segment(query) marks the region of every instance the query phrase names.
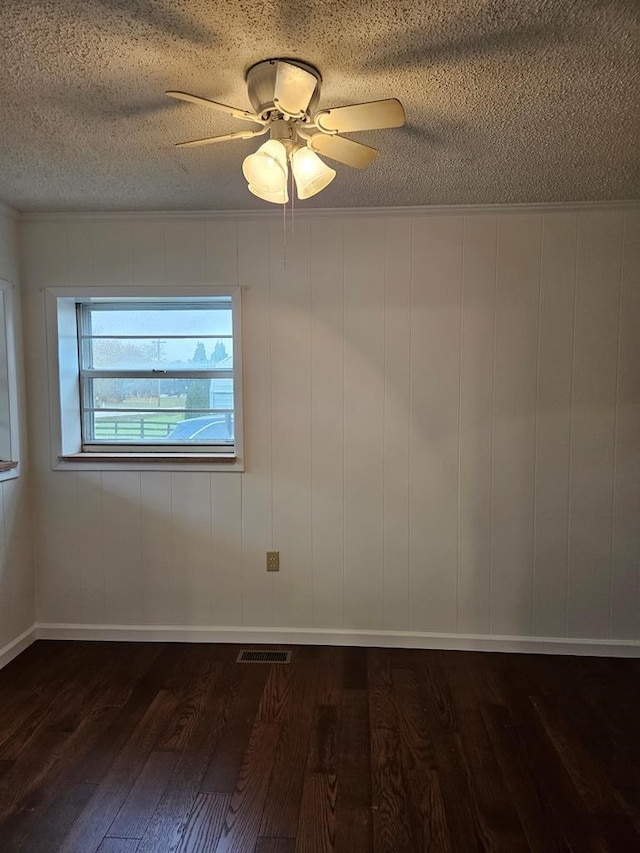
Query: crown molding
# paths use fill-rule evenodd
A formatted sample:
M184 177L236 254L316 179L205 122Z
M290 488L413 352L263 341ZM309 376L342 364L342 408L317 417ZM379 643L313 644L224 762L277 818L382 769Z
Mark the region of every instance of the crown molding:
M301 220L325 218L378 217L418 217L427 216L519 213L526 214L537 213L582 212L610 210L640 210L640 198L630 200L512 204L454 205L359 208L322 208L304 209L296 206L295 219ZM147 221L167 221L184 220L189 221L282 219L282 212L280 208L273 210L130 211L51 211L15 213L22 222L64 222Z
M12 219L17 219L21 217L20 212L5 203L0 200L0 214L8 217Z

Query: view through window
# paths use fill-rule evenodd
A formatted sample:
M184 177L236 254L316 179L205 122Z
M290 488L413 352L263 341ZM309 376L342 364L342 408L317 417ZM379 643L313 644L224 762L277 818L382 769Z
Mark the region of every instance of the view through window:
M88 301L77 304L80 381L82 444L85 451L144 445L145 450L169 451L177 445L181 451L214 446L226 451L234 446L233 319L231 297L213 297L186 301Z

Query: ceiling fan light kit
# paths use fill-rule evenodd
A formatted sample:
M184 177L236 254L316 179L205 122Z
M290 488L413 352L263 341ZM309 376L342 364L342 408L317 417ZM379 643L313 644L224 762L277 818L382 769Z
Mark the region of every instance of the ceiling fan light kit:
M396 98L321 110L317 109L320 95L321 77L316 68L297 60L285 59L269 59L252 66L247 73L246 79L249 101L256 112L252 113L188 93L172 90L165 92L171 97L213 109L241 120L258 124L259 128L179 143L176 147L191 147L268 135L270 139L243 160L242 170L251 193L266 201L285 205L288 201L287 187L290 165L298 199L310 198L328 186L336 176L336 172L321 160L318 154L355 168L363 168L374 160L378 152L374 149L338 134L403 126L405 119L403 107Z

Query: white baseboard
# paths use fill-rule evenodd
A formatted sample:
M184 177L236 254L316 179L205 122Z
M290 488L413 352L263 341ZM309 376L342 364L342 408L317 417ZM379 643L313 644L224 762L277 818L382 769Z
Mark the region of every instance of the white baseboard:
M640 641L505 636L444 634L413 632L368 631L327 629L220 627L120 625L94 625L43 623L36 625L37 639L69 640L172 642L255 644L310 644L417 649L433 649L591 656L624 657L640 657Z
M0 650L0 670L16 657L37 639L37 633L36 626L34 625L28 629Z

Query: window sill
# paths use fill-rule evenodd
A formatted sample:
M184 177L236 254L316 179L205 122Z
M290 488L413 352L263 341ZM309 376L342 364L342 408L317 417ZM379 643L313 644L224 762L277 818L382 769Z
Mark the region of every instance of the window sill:
M227 471L243 471L240 459L234 454L200 454L138 453L133 454L80 452L74 454L60 455L55 470L143 470L210 471L216 469Z

